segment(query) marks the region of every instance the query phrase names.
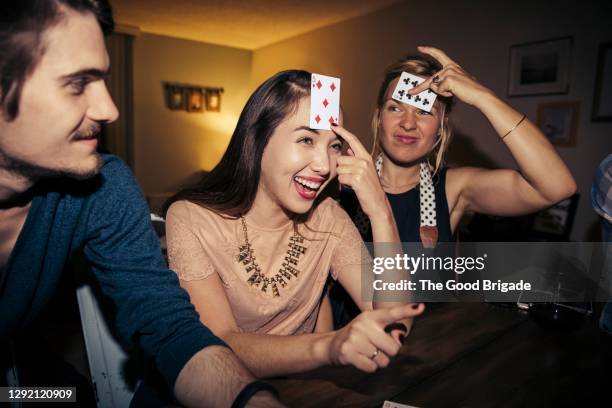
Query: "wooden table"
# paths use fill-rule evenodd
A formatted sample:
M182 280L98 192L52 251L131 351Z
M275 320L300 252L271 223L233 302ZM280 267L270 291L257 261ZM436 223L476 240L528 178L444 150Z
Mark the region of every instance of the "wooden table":
M431 304L416 324L400 353L387 368L369 375L348 367L340 368L328 367L300 375L271 381L280 391L281 400L291 407L380 407L386 399L418 407L481 407L612 406L612 336L606 336L599 332L595 319L588 319L579 330L569 333L556 332L540 327L523 312L516 309L477 303ZM607 396L607 403L596 401Z

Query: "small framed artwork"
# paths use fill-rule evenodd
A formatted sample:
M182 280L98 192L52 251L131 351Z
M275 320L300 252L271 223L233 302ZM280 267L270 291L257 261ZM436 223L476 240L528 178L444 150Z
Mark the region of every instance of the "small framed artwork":
M542 103L538 105L537 120L537 124L552 144L564 147L574 147L576 143L576 133L578 120L579 106L579 102L556 102L554 103Z
M564 94L569 91L570 63L573 37L564 37L556 39L520 44L514 45L510 47L508 96L520 96L554 94Z
M592 121L612 121L612 42L600 44L596 77L592 117Z
M203 89L199 88L187 88L187 112L202 112L204 105L204 93Z
M165 86L166 92L166 101L168 109L175 110L185 110L185 95L184 88L179 86L173 86L168 84Z
M533 216L531 229L532 235L549 238L547 240L555 241L568 240L570 235L580 195L577 193L570 197L548 208L535 213Z
M221 105L221 95L222 89L206 89L206 110L208 111L219 112Z

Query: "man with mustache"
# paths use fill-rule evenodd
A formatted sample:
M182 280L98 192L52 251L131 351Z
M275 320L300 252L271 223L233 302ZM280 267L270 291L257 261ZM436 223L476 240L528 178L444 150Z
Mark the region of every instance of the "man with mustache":
M117 309L116 329L125 342L138 344L151 356L177 399L186 406L230 406L233 400L237 406L278 406L266 384L257 382L230 350L201 323L186 293L180 288L175 274L166 268L149 217L147 205L135 181L126 166L117 157L97 154L97 136L103 125L115 121L118 113L103 82L110 66L103 36L114 27L108 0L5 0L0 3L0 370L3 378L11 339L16 339L45 307L72 255L81 249L89 261L104 294L111 299Z

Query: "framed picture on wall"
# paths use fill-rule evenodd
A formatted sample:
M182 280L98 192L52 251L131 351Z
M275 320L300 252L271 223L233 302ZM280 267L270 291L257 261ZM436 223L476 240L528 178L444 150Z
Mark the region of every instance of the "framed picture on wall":
M554 94L563 94L569 91L570 60L573 40L571 36L555 39L514 45L510 47L508 96L520 96Z
M542 103L538 105L537 120L537 124L552 144L565 147L574 147L576 143L576 132L578 120L579 102L554 102L552 103Z
M202 112L204 107L204 93L203 89L199 88L189 88L187 91L187 112Z
M568 241L570 235L577 208L580 195L576 193L572 196L548 208L535 213L532 218L531 233L534 237L546 238L550 241Z
M600 44L599 52L595 85L592 118L593 121L612 121L612 42Z
M166 97L166 102L168 109L175 110L181 110L185 109L185 95L184 88L179 86L175 86L168 84L165 85Z

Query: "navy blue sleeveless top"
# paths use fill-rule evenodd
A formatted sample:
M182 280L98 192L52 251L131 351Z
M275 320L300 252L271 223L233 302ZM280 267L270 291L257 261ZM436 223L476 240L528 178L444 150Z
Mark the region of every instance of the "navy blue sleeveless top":
M420 221L420 196L418 183L415 187L405 192L397 194L386 193L392 208L400 236L401 242L421 242L419 233ZM456 241L456 237L451 231L449 209L446 194L446 178L447 168L443 167L433 178L435 191L437 224L438 232L438 242L452 242ZM340 196L340 202L342 206L352 219L354 219L359 203L354 192L350 189L342 189ZM368 225L367 232L361 235L365 242L372 242L372 235L371 226Z

